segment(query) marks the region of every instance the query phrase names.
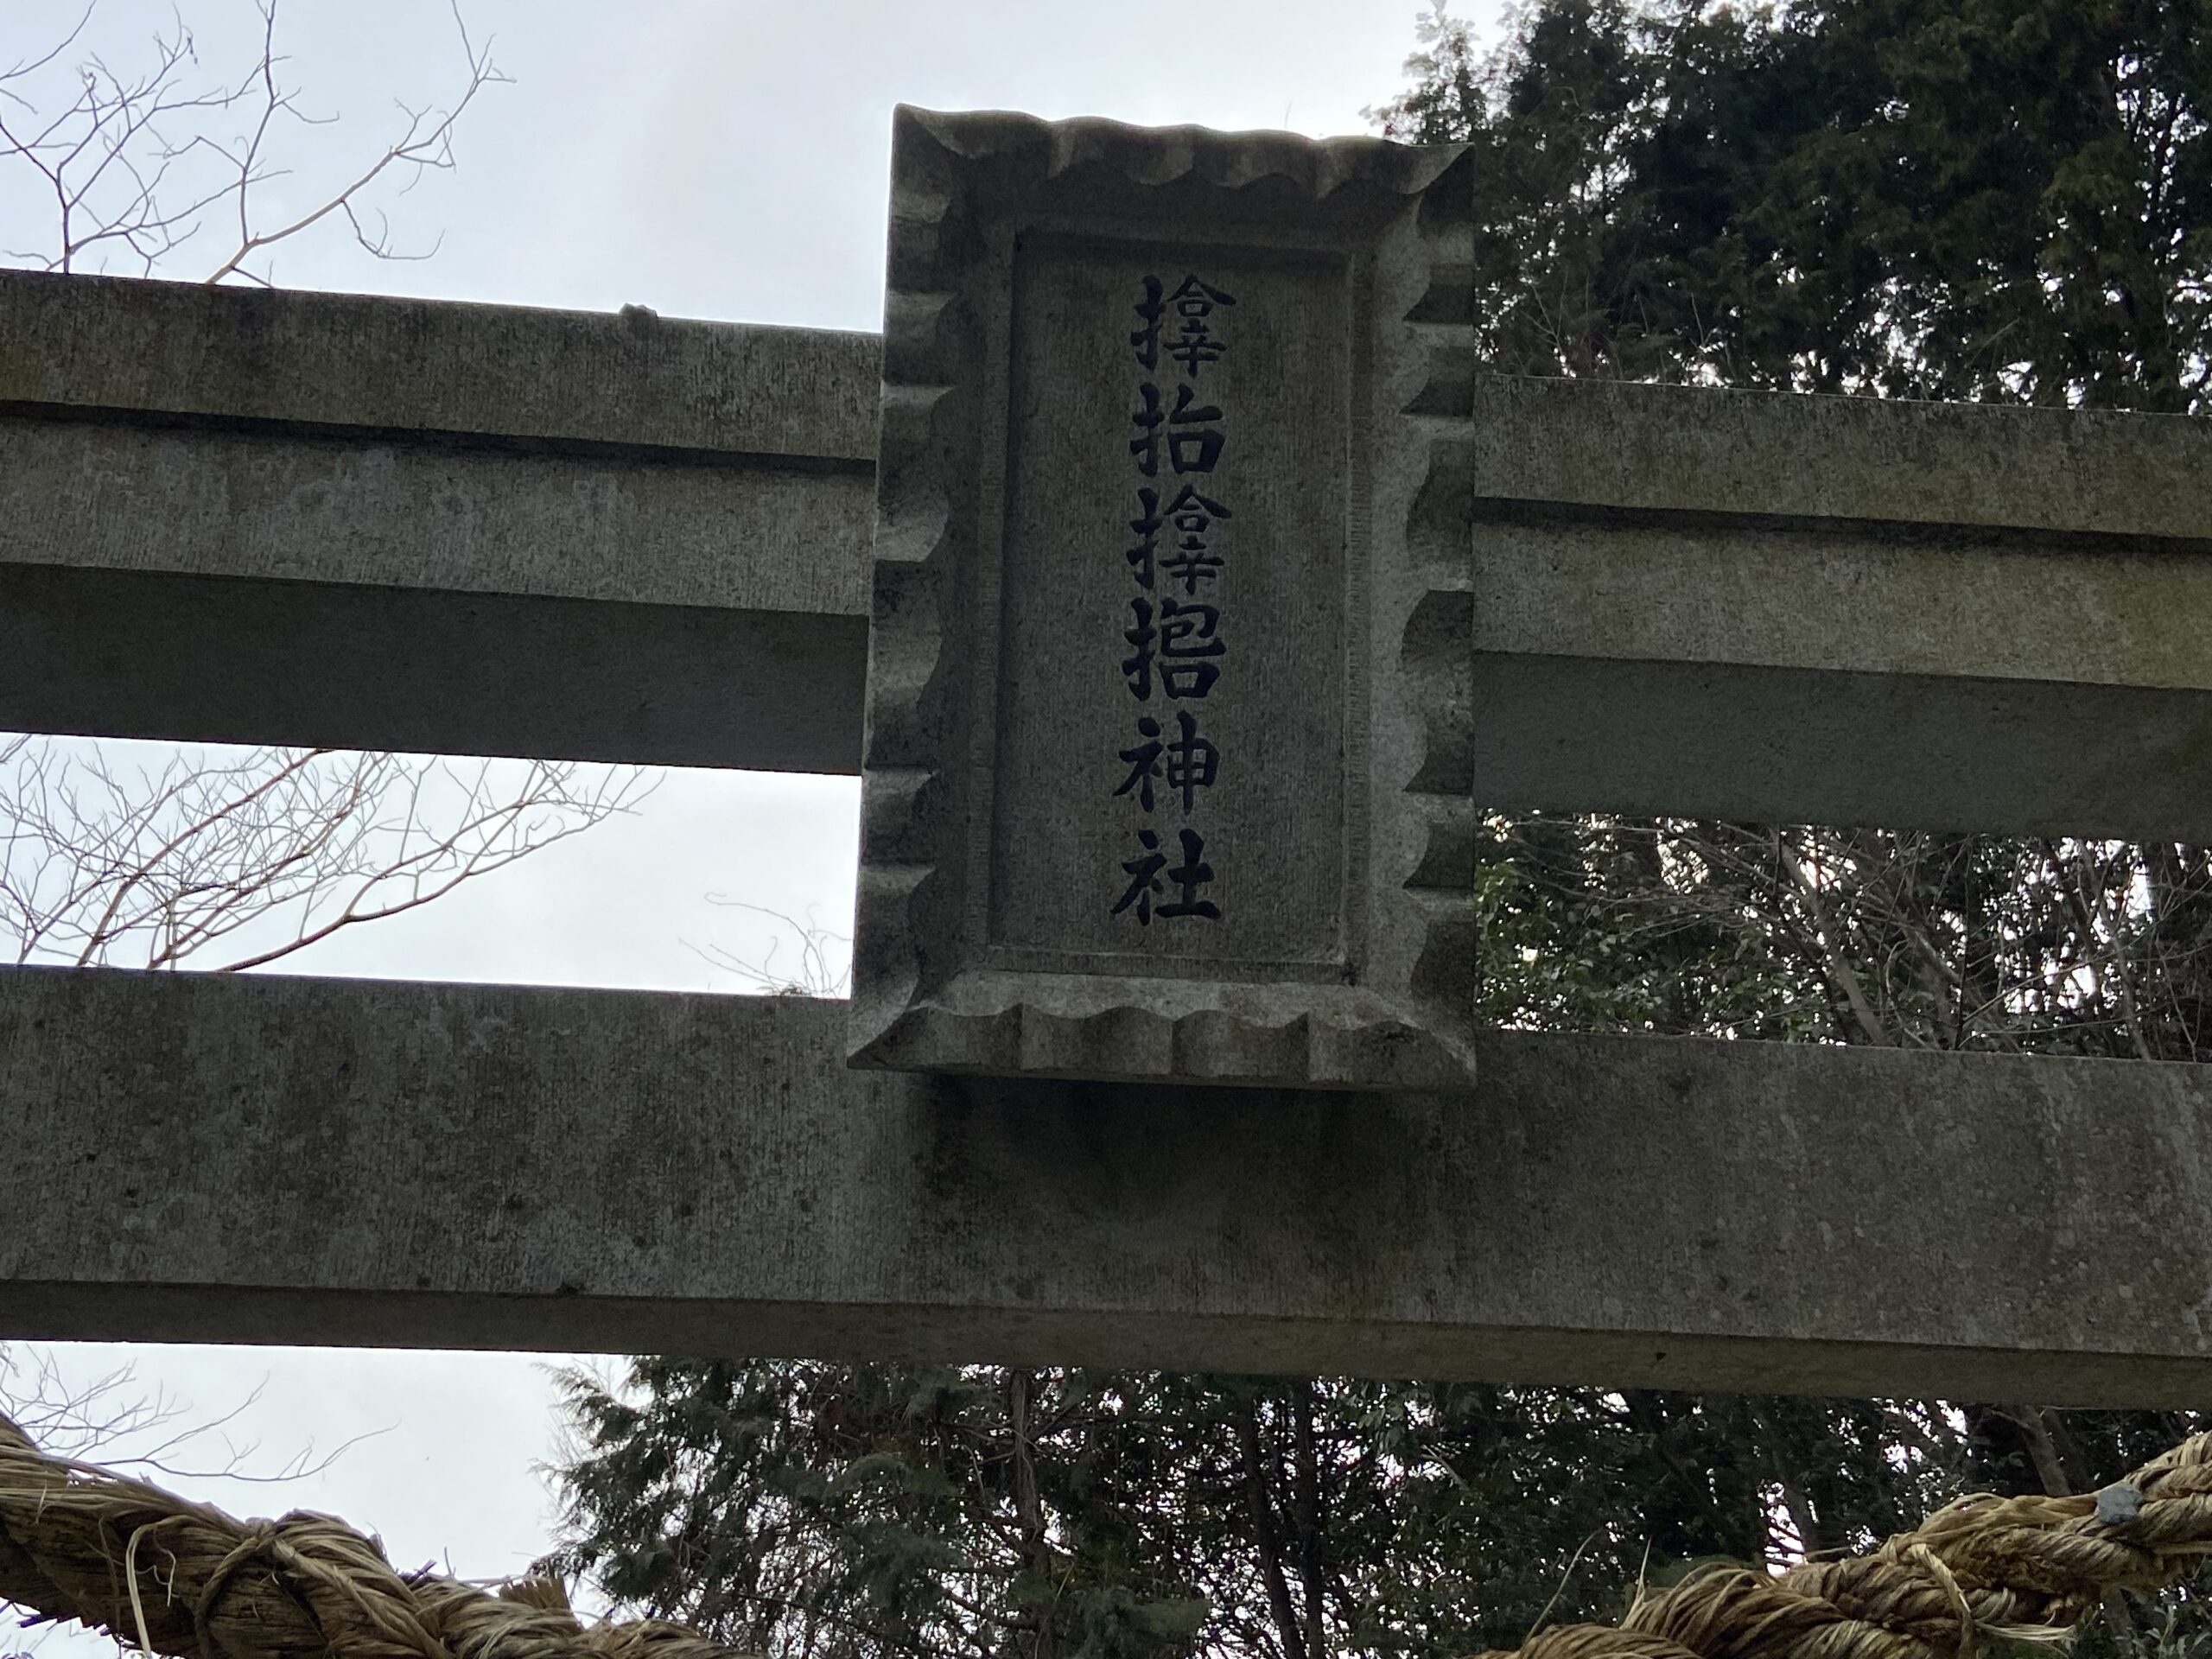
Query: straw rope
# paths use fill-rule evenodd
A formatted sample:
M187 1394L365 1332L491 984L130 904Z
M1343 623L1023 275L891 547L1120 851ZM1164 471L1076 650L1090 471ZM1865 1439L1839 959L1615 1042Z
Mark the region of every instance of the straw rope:
M0 1596L53 1619L81 1621L150 1653L200 1659L732 1659L734 1653L677 1624L658 1621L582 1625L558 1585L534 1580L493 1593L438 1574L396 1573L376 1542L332 1517L297 1511L276 1521L243 1522L141 1481L39 1452L14 1424L0 1416ZM2058 1643L2113 1590L2157 1591L2192 1574L2212 1553L2212 1433L2197 1435L2111 1487L2075 1497L1969 1496L1863 1556L1804 1563L1776 1575L1745 1568L1708 1570L1637 1600L1620 1626L1567 1625L1541 1631L1514 1652L1521 1659L1974 1659L1986 1643Z
M147 1483L40 1452L15 1424L0 1416L0 1597L56 1620L77 1620L151 1653L194 1659L732 1659L734 1653L680 1625L658 1621L582 1625L559 1585L538 1580L510 1586L495 1594L441 1575L395 1572L378 1543L330 1516L297 1511L276 1521L242 1522L213 1507L183 1500Z
M1521 1659L1973 1659L1986 1645L2009 1641L2060 1644L2108 1592L2161 1590L2192 1574L2212 1554L2212 1432L2195 1436L2116 1484L2094 1494L2063 1497L1973 1496L1960 1499L1866 1555L1807 1562L1775 1575L1741 1568L1707 1570L1637 1601L1619 1627L1572 1624L1539 1632L1516 1651Z

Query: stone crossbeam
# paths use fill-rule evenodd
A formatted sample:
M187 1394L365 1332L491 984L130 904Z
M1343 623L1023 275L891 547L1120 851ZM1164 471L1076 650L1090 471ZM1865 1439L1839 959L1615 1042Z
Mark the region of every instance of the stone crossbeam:
M41 730L851 772L859 764L878 349L868 335L0 272L0 726ZM1901 404L1492 378L1478 384L1471 557L1474 793L1484 804L2212 840L2212 524L2202 507L2212 424L2176 417Z
M1474 560L1476 796L1487 804L1817 823L2202 840L2212 835L2212 422L2177 417L1496 378L1479 386Z
M2183 1066L1646 1039L1497 1033L1483 1038L1478 1092L1439 1097L950 1081L845 1069L842 1005L797 1000L45 969L0 969L0 1115L10 1128L7 1226L0 1231L0 1336L993 1360L2197 1406L2212 1377L2212 1074Z
M0 272L0 723L15 729L829 772L857 770L866 647L861 575L872 512L877 346L874 336L440 303Z

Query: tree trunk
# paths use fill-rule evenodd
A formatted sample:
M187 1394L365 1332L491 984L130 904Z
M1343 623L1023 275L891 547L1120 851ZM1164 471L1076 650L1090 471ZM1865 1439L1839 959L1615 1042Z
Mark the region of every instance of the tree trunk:
M1040 1592L1052 1584L1053 1565L1046 1521L1037 1486L1033 1444L1031 1431L1034 1390L1033 1373L1016 1369L1007 1374L1008 1408L1013 1449L1013 1498L1020 1538L1020 1552L1025 1571L1037 1580ZM1032 1659L1050 1659L1054 1649L1053 1606L1052 1598L1041 1594L1030 1621L1033 1634Z
M1284 1571L1281 1537L1270 1495L1255 1402L1247 1402L1238 1408L1237 1426L1245 1487L1253 1533L1271 1613L1284 1659L1309 1659Z
M1305 1616L1304 1633L1308 1659L1325 1659L1327 1649L1324 1615L1324 1556L1317 1448L1313 1422L1314 1384L1309 1381L1296 1384L1294 1391L1294 1521L1299 1547L1299 1558Z

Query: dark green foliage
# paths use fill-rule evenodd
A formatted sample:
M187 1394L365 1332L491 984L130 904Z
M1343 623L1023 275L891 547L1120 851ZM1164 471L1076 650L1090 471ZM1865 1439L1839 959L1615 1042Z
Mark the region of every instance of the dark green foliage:
M1636 1579L1714 1556L1776 1560L1802 1548L1862 1546L1913 1521L1958 1486L1971 1450L1960 1425L1936 1408L1892 1404L1225 1377L639 1361L618 1389L577 1373L568 1382L582 1443L563 1474L573 1531L561 1567L589 1571L622 1602L699 1623L727 1641L768 1652L872 1655L1018 1652L1135 1659L1197 1650L1311 1659L1338 1650L1442 1656L1515 1643L1548 1607L1554 1618L1616 1616Z
M1434 1659L1519 1643L1538 1622L1616 1616L1635 1588L1711 1556L1758 1561L1868 1545L1964 1490L2082 1490L2108 1480L2188 1432L2183 1417L2033 1408L1230 1377L639 1361L617 1385L569 1379L577 1450L562 1473L570 1525L561 1562L632 1605L683 1618L776 1658L1004 1654L1136 1659L1192 1653L1319 1659L1338 1651ZM1491 56L1440 15L1426 22L1411 88L1377 118L1396 137L1471 142L1479 154L1484 346L1498 368L1859 393L2197 410L2212 370L2212 0L1811 0L1783 7L1540 0ZM1500 1024L2178 1059L2212 1059L2212 859L2204 849L1499 814L1480 868L1485 1014ZM2183 1596L2110 1611L2090 1637L2097 1655L2174 1657L2206 1649L2202 1602Z
M1484 1014L1503 1025L2182 1060L2211 1059L2212 859L2206 849L1550 816L1493 817L1480 861Z
M1414 140L1473 142L1482 168L1484 317L1492 360L1508 372L1612 375L1904 397L2022 400L2184 411L2204 398L2212 310L2212 0L1834 0L1774 7L1552 0L1530 13L1501 54L1482 60L1463 23L1428 19L1414 88L1376 113L1387 132Z
M1541 1619L1611 1618L1634 1590L1710 1558L1777 1562L1810 1549L1864 1548L1968 1487L2040 1491L2044 1478L2081 1488L2119 1472L2187 1432L2180 1417L1872 1402L1199 1376L645 1360L613 1387L581 1373L568 1379L580 1443L563 1473L571 1532L557 1567L589 1573L624 1604L696 1623L728 1643L767 1653L868 1656L1036 1654L1135 1659L1195 1652L1313 1659L1338 1651L1438 1657L1516 1643Z

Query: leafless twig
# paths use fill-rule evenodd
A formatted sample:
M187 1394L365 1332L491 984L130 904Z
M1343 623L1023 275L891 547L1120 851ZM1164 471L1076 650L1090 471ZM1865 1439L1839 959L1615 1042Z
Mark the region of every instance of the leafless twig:
M309 1444L270 1467L255 1468L263 1449L257 1441L239 1441L229 1432L262 1400L264 1385L257 1385L227 1409L203 1417L165 1387L147 1384L130 1363L86 1379L69 1377L51 1351L30 1345L0 1344L0 1408L39 1445L59 1456L177 1479L221 1479L274 1485L312 1478L329 1470L350 1448L389 1430L356 1436L321 1455ZM220 1446L216 1462L185 1461L185 1453L204 1453L212 1440Z
M397 177L402 194L429 172L452 169L456 124L485 87L509 80L453 7L465 76L458 93L444 105L395 101L397 116L383 147L308 199L317 204L269 227L257 219L260 188L297 170L283 160L282 136L291 128L328 125L335 118L309 113L281 73L288 60L279 48L279 0L252 0L260 22L257 59L241 72L202 79L198 39L179 13L130 67L86 43L100 2L92 0L54 46L11 63L0 60L0 168L29 173L47 207L43 230L10 232L0 257L55 271L106 270L115 262L151 276L212 225L225 226L225 251L206 268L205 281L269 282L268 251L330 219L343 219L359 246L381 259L429 257L397 248L385 215L369 198Z
M772 908L709 893L708 902L768 918L779 930L757 960L741 956L721 945L701 946L685 940L686 947L711 964L735 975L755 991L772 994L837 998L849 994L849 938L823 927L810 917L804 922ZM777 957L788 935L798 941L797 962L788 969L778 967Z
M289 957L345 929L409 912L637 804L646 789L640 772L543 762L497 762L320 750L173 749L132 765L112 746L19 736L0 740L0 946L18 962L246 969Z

